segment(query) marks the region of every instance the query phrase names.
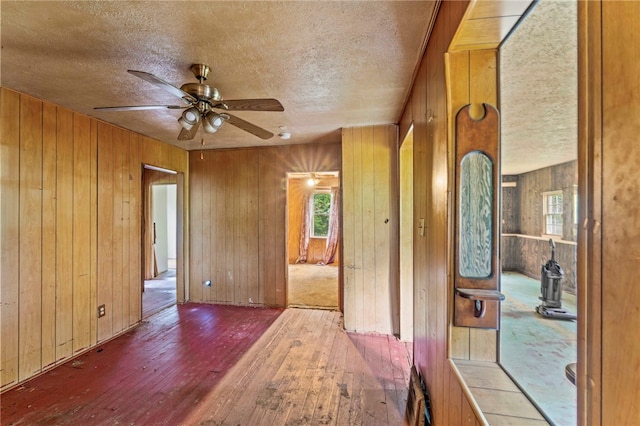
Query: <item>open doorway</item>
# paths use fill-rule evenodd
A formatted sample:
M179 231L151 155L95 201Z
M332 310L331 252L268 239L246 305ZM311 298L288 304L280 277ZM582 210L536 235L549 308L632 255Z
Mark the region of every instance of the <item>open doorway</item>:
M576 385L571 382L571 368L577 361L577 319L576 297L577 293L577 148L578 144L577 109L577 2L538 2L500 48L501 149L502 153L501 242L502 279L501 290L506 298L502 305L500 340L500 363L528 397L553 425L575 425L577 421Z
M294 307L339 310L339 290L340 182L338 172L317 172L315 173L289 173L287 180L287 263L288 267L287 278L287 306Z
M177 191L177 174L169 171L145 167L143 177L144 199L144 227L143 231L144 247L144 279L142 289L142 317L146 318L177 302L177 264L178 260L177 237L177 222L178 214Z

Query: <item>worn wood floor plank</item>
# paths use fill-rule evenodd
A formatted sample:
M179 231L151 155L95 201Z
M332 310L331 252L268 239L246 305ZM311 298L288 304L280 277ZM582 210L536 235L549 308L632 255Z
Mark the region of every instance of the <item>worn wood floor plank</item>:
M171 307L151 317L132 330L38 377L2 394L1 416L3 425L20 424L38 425L53 424L63 425L96 424L138 424L173 425L182 423L193 408L220 380L223 374L211 375L211 368L219 363L234 364L263 334L283 310L192 304ZM171 389L161 401L155 398L160 389ZM235 359L224 359L230 354L235 354ZM226 346L230 351L219 350Z
M342 327L342 314L332 311L295 309L275 310L217 305L184 304L168 308L151 317L136 328L76 359L2 395L2 424L44 424L221 425L403 425L409 372L410 348L391 336L346 333Z
M406 345L389 336L355 334L343 332L341 314L337 312L294 309L287 309L268 331L238 363L184 424L231 425L245 424L260 425L358 425L373 424L380 425L404 423L404 406L398 408L398 390L408 386L410 352ZM298 326L289 328L284 334L281 327L295 320L299 322ZM248 379L247 371L253 371L251 380ZM278 334L279 338L270 337L270 333ZM265 359L258 354L269 354ZM400 365L384 365L396 362Z

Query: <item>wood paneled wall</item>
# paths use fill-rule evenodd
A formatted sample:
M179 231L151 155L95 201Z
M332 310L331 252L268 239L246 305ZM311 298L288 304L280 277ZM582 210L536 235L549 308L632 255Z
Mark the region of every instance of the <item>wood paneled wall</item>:
M0 227L2 257L0 273L2 304L1 387L7 389L135 325L141 318L141 177L143 157L152 164L186 172L187 160L186 152L101 122L46 102L2 88L0 92L1 162L2 183L0 197L2 216ZM106 304L106 316L97 318L97 305Z
M460 108L468 104L472 104L472 112L475 107L477 113L481 113L483 103L498 106L497 89L497 73L498 51L494 49L486 50L456 51L447 54L447 61L449 85L450 131L449 136L453 138L453 118ZM497 332L492 330L475 329L460 327L452 327L450 353L453 358L483 361L497 361ZM451 186L454 181L450 180ZM449 142L453 144L453 139Z
M392 256L397 258L398 242L393 240L394 228L399 226L391 204L398 201L392 198L392 185L396 184L392 170L397 161L397 127L393 125L356 128L344 128L342 132L343 184L343 245L344 285L344 323L347 330L388 334L398 333L399 327L399 298L397 270L392 267Z
M447 137L453 134L453 116L465 104L486 102L497 106L497 87L497 50L465 51L450 53L445 67L445 55L469 2L443 2L416 77L409 102L400 121L405 129L413 122L413 144L414 300L414 363L425 379L432 403L432 414L436 424L480 424L472 403L451 368L448 359L450 355L466 359L495 360L497 332L491 331L452 327L452 301L451 262L453 213L451 195L454 177L452 140ZM422 236L419 225L424 218L425 228Z
M510 181L516 182L516 187L502 187L502 233L519 235L502 236L503 245L501 251L503 269L519 271L535 279L540 279L540 267L550 258L549 237L543 237L543 192L558 190L563 190L563 236L556 238L564 241L556 241L556 258L564 270L563 289L573 294L576 294L576 227L574 223L574 193L577 183L577 175L576 160L509 177Z
M576 162L573 161L533 171L519 175L516 189L519 193L518 200L519 200L518 233L527 235L540 236L544 233L543 225L544 221L543 214L543 192L561 190L563 194L563 232L562 239L568 241L576 241L576 235L574 235L574 193L577 183L577 175Z
M190 154L191 199L190 220L191 255L190 264L190 300L198 302L282 307L286 306L287 241L286 228L286 181L288 172L336 171L341 169L340 144L317 144L229 150L212 150ZM211 280L212 286L203 285L206 280Z
M579 127L578 170L580 194L578 298L579 305L578 346L578 424L599 425L640 425L638 397L640 390L640 342L637 335L640 324L638 269L640 262L640 188L638 174L640 167L640 151L637 146L640 127L640 2L578 1L579 31Z

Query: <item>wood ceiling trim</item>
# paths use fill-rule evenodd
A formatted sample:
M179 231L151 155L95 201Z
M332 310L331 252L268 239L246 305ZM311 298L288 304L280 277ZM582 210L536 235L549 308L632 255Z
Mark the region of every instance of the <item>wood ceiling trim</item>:
M519 1L515 2L484 0L472 0L469 5L462 21L449 47L449 51L474 50L498 48L502 42L516 25L534 1Z

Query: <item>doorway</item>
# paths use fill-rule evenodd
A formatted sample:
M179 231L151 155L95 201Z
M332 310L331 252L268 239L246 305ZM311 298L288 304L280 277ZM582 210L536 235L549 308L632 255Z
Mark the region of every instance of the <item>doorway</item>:
M577 421L577 395L575 383L571 382L571 369L577 361L577 270L578 186L577 175L578 119L577 2L539 2L534 5L526 17L500 48L501 150L502 154L501 223L501 258L502 264L501 291L507 297L502 304L500 338L500 364L553 425L575 425Z
M340 203L340 181L338 172L316 172L314 173L289 173L287 179L287 306L305 308L339 310L339 279Z
M177 303L177 276L178 254L177 240L178 220L178 197L177 176L175 172L145 167L143 175L144 201L144 227L143 231L144 261L144 279L142 289L142 318L146 318L164 309Z

